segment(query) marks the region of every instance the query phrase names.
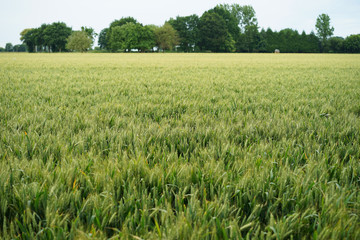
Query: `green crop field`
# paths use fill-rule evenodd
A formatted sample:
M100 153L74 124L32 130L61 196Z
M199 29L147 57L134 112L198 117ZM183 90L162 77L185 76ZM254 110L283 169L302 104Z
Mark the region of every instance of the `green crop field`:
M360 55L282 54L89 54L0 54L0 236L4 239L240 239L360 239Z

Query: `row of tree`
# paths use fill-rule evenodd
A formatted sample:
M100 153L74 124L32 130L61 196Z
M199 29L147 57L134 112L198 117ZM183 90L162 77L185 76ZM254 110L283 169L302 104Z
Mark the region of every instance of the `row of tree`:
M179 37L177 32L167 21L163 26L159 27L153 25L148 25L144 26L136 21L133 17L122 18L122 19L113 21L108 28L103 29L100 33L98 42L101 49L105 49L114 52L121 50L124 51L130 51L134 49L142 52L146 51L150 51L157 47L157 49L168 50L172 50L179 42Z
M67 38L71 35L72 31L73 30L64 23L57 22L50 24L42 24L39 28L25 29L20 33L21 37L19 38L27 45L29 53L30 52L45 51L60 52L66 49Z
M11 45L13 44L11 43L6 43L5 48L0 47L0 52L26 52L27 50L27 46L24 44Z
M224 5L219 5L212 9L206 12L200 17L193 15L182 17L179 16L166 22L163 26L159 27L153 25L143 26L134 19L130 17L117 20L111 23L109 27L102 30L99 36L99 44L100 48L112 51L136 49L143 51L154 49L171 50L176 47L177 51L191 52L196 51L227 52L233 52L240 49L238 47L240 41L245 40L244 44L248 47L251 36L253 30L258 28L254 9L250 6L241 6L237 4L229 5ZM242 34L246 35L245 39L241 39Z
M92 28L82 27L81 31L74 31L63 22L55 22L51 24L43 24L37 28L25 29L19 34L21 35L20 40L26 45L29 52L41 52L45 51L50 52L59 52L69 50L79 50L84 51L90 48L94 40L97 35ZM78 45L82 46L78 49L76 48Z
M102 30L99 36L99 48L114 52L119 50L128 51L132 49L137 49L141 51L151 50L155 47L159 49L166 50L176 48L177 51L188 52L200 51L223 52L272 52L276 49L280 49L281 52L296 53L309 53L326 52L341 53L345 52L352 53L360 52L360 35L351 35L345 39L341 37L332 37L334 29L330 24L330 18L327 14L322 14L317 18L315 27L318 33L312 32L308 35L304 31L300 34L297 30L285 29L278 32L267 29L259 29L255 11L252 7L247 5L241 6L238 4L221 4L207 11L200 17L196 15L184 16L178 16L167 21L161 28L153 25L144 26L137 22L134 18L128 17L113 21L109 27Z
M325 14L319 15L315 24L316 34L312 31L309 35L303 31L301 35L297 30L289 29L284 29L278 32L270 29L259 29L255 11L251 6L235 4L221 4L203 13L200 17L196 15L180 16L167 20L163 26L147 25L142 24L132 17L128 17L113 21L109 26L101 31L98 37L99 49L112 52L122 51L127 52L135 50L142 52L158 50L173 50L185 52L261 52L272 52L278 48L282 52L297 53L330 52L338 53L345 52L353 53L360 52L360 35L351 35L345 39L340 37L332 37L334 29L330 24L330 17ZM42 51L55 52L71 50L84 51L90 49L97 35L92 28L82 27L81 31L74 31L64 23L58 22L50 24L43 24L38 28L26 29L21 32L21 39L29 52L35 52Z

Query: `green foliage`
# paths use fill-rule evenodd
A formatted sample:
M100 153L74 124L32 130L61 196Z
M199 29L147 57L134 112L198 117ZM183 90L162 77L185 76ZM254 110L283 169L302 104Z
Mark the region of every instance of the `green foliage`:
M36 50L37 41L37 37L39 30L37 29L26 29L21 32L22 37L21 38L21 39L25 45L26 45L29 52L35 52Z
M138 23L129 22L121 26L115 26L112 30L110 39L111 47L112 51L116 51L121 49L125 51L131 51L132 49L136 49L140 51L147 51L153 48L155 44L155 40L154 31L149 26L145 26L145 27Z
M255 16L255 12L252 7L247 5L241 6L238 4L220 4L207 12L216 13L223 18L224 22L222 26L223 28L225 27L227 31L229 36L226 37L225 43L220 45L225 46L219 51L231 52L235 50L240 51L252 52L258 50L260 42L260 36L258 30L257 20ZM215 36L218 34L211 34Z
M111 29L111 34L109 39L108 40L109 44L109 48L114 52L118 50L122 47L124 39L123 36L123 32L120 26L116 26Z
M137 24L138 23L137 20L132 17L125 17L118 20L115 20L111 23L109 28L111 29L112 28L117 26L121 27L121 26L126 24L129 23Z
M23 41L27 38L25 37L26 35L26 34L32 30L34 29L31 28L27 28L29 29L24 29L20 34L21 37L20 38L21 41Z
M344 52L344 38L340 37L332 37L328 40L329 52L334 53L340 53Z
M110 25L106 32L106 45L109 50L113 51L113 52L118 50L120 48L121 44L120 42L113 42L113 40L117 39L121 36L116 36L119 35L119 30L116 30L116 33L113 34L112 32L114 28L123 26L124 25L128 23L138 24L137 20L131 17L126 17L118 20L114 20ZM104 43L105 41L105 40L103 41Z
M307 34L303 31L300 35L297 30L289 29L284 29L278 32L274 32L269 27L266 31L262 29L258 37L259 43L258 41L258 46L254 45L255 47L254 51L258 50L261 52L274 52L275 49L279 49L283 53L314 53L319 52L319 40L313 32Z
M236 51L236 47L235 46L236 42L232 37L230 33L229 32L225 40L224 48L224 52L234 52Z
M253 52L255 48L257 48L258 45L260 40L260 36L259 34L257 25L249 25L245 27L245 31L243 35L244 35L243 41L245 46L245 49L249 52Z
M92 41L91 46L94 43L95 39L97 36L98 35L93 28L89 27L86 27L82 26L81 29L81 31L85 32Z
M251 26L256 25L257 27L257 20L255 11L252 6L248 5L244 5L242 6L238 4L230 4L232 5L226 4L221 4L217 6L217 7L225 10L230 13L233 18L235 18L240 29L239 29L243 34L245 31L247 26Z
M81 31L85 32L93 41L97 35L97 34L94 29L90 27L82 26L81 29Z
M334 31L334 27L330 26L330 17L326 14L320 14L316 20L316 24L315 26L317 33L317 35L321 41L321 51L323 52L325 47L327 43L328 38L332 36Z
M142 26L139 26L139 24L130 23L126 23L120 27L121 31L122 39L120 48L129 51L134 48L138 42L138 32L137 30Z
M331 38L335 29L330 24L330 17L326 14L320 14L316 20L316 36L312 31L309 35L303 31L300 35L297 30L287 28L277 32L270 29L260 31L254 8L250 5L228 4L220 4L205 12L200 18L195 14L190 16L171 18L160 28L153 25L144 26L132 17L125 17L110 23L109 27L102 30L99 35L98 42L101 52L112 52L123 51L128 52L135 50L142 52L153 51L154 47L164 50L172 50L176 47L176 51L191 52L197 51L210 52L272 52L276 49L280 49L284 53L313 53L324 52L339 53L346 52L353 53L358 52L357 37L352 37L347 41L338 37ZM63 51L68 37L72 33L71 28L67 27L65 23L42 24L39 28L24 29L20 34L21 39L29 52L54 52ZM81 27L82 31L87 33L93 42L97 35L92 27ZM16 48L22 52L25 48L20 45Z
M24 44L18 44L13 46L13 51L16 52L26 52L27 50L27 46Z
M199 17L196 15L191 15L189 16L183 17L177 16L176 19L171 18L168 22L170 23L173 28L177 31L180 39L179 41L180 46L179 50L181 51L188 52L192 52L199 47L197 45L199 41L199 29L198 31Z
M220 5L221 6L216 6L216 7L208 11L210 13L216 13L223 18L225 24L221 27L226 28L227 32L231 35L232 39L239 39L240 29L238 25L238 21L236 17L228 10Z
M2 53L0 58L0 110L0 237L4 239L232 239L360 239L360 234L360 114L359 55L231 54L86 54L17 54L15 62L13 53Z
M356 35L351 35L346 38L343 44L344 46L344 50L349 53L360 53L360 34Z
M119 49L124 49L128 51L130 51L132 49L136 48L139 41L139 36L138 36L141 25L130 22L125 24L120 27L119 28L117 32L119 35L119 40L120 38L119 45ZM115 32L114 30L113 34Z
M60 22L56 22L49 25L45 28L45 29L43 33L45 35L43 36L45 43L45 45L49 47L49 51L58 52L60 52L65 49L65 46L67 42L68 37L71 35L72 31L70 27L67 27L65 23Z
M248 26L258 25L257 19L256 17L256 13L252 6L248 5L241 6L237 6L236 4L232 6L232 11L236 13L236 15L240 17L239 25L242 30L243 28L244 32L247 25Z
M101 50L102 49L107 49L108 42L107 41L107 36L108 28L106 28L102 30L99 35L98 40L98 44Z
M179 36L177 32L172 26L170 23L167 22L162 26L154 29L155 38L156 40L156 44L159 48L165 52L165 50L173 50L175 46L179 44Z
M65 46L67 42L68 37L71 35L72 31L70 27L67 27L65 23L61 22L55 22L49 25L43 24L38 28L30 29L26 29L21 32L21 39L27 46L29 52L45 51L52 52L60 52L65 50Z
M5 51L8 52L13 52L14 51L12 43L6 43L5 47Z
M83 52L87 51L91 46L93 41L92 40L91 36L86 32L84 31L75 31L68 37L66 48L70 50L76 51Z
M155 32L152 27L147 25L148 26L141 26L138 32L138 42L136 47L139 51L144 52L148 51L152 51L156 44L156 41Z
M199 48L203 51L224 52L242 51L252 51L259 45L259 38L258 31L254 29L258 27L254 9L250 6L241 6L237 4L227 5L229 4L221 4L203 14L202 18L198 19L196 15L185 17L178 16L176 19L170 19L169 23L178 31L180 39L180 46L179 50L187 52L192 51ZM208 15L214 13L217 14L217 17L211 17ZM219 20L219 16L223 19L223 21ZM215 29L211 29L213 25ZM242 31L243 35L239 35Z
M209 50L213 52L224 52L228 49L225 48L226 42L231 43L230 35L226 28L224 28L225 24L225 20L218 14L214 12L206 12L200 17L199 28L200 38L199 47L203 50ZM232 46L229 47L233 48Z

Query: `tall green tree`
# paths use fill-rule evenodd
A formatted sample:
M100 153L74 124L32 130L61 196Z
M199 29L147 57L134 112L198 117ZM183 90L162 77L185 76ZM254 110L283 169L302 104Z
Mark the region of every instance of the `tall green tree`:
M147 26L143 26L139 23L129 22L121 26L115 26L112 31L110 38L111 46L112 51L116 51L121 49L125 51L131 51L132 49L136 49L140 51L144 52L153 48L155 44L155 37L154 32L151 27Z
M28 32L34 29L32 28L26 28L28 29L24 29L20 34L20 40L23 41L25 40L25 37Z
M177 32L172 26L170 23L166 22L163 26L160 27L155 29L155 35L156 43L158 47L159 48L165 52L165 50L173 50L176 45L179 44L179 37Z
M244 5L242 6L238 4L230 4L232 5L226 4L221 4L216 7L218 7L227 10L236 20L241 32L244 33L245 31L245 27L247 26L256 25L258 24L256 16L256 13L253 7L249 5Z
M200 17L199 28L200 40L199 45L202 51L206 51L206 50L214 52L224 52L234 48L234 40L229 39L231 36L227 30L225 21L220 15L215 12L206 12Z
M139 36L141 29L142 26L140 24L131 22L128 22L120 27L121 41L120 45L120 49L125 49L123 50L129 51L132 49L136 49L138 45L139 40Z
M36 41L36 51L50 51L50 46L49 42L51 38L46 36L46 29L51 25L46 24L42 24L39 28L38 27L34 33L34 34Z
M226 22L227 28L236 42L237 51L246 51L246 52L255 50L256 46L260 43L260 36L258 30L258 25L255 11L252 6L248 5L242 6L238 4L220 4L214 9L222 9L223 13L221 14ZM265 46L265 39L263 39L262 43L263 49ZM229 16L225 17L224 12ZM254 31L256 27L257 31Z
M118 43L110 41L112 40L110 39L117 39L113 37L112 36L112 30L116 27L120 27L128 23L132 23L136 24L138 23L137 20L132 17L126 17L118 20L114 20L110 25L107 31L106 32L106 48L112 51L116 51L118 48ZM115 35L118 35L118 29L116 34L115 32Z
M36 29L25 29L20 33L21 37L22 38L20 38L23 43L26 44L27 48L29 52L34 52L36 47L36 41L35 32L38 30Z
M213 12L216 13L224 19L225 23L223 27L225 27L226 28L228 33L230 34L233 39L237 39L239 38L240 30L237 19L231 12L231 10L229 10L221 5L218 5L214 8L209 10L208 12L211 13Z
M256 25L249 25L245 27L244 38L245 45L248 52L252 52L256 49L258 44L259 44L260 39L260 35L258 30L258 26Z
M178 32L179 36L179 40L180 50L185 52L189 52L194 51L197 46L197 44L199 41L199 33L198 28L199 18L196 14L188 16L183 17L177 16L176 19L171 18L168 22L171 24L174 29Z
M68 37L72 34L72 29L62 22L55 22L51 24L42 24L40 27L31 29L24 29L20 34L20 38L27 47L29 52L48 51L57 52L65 50Z
M232 7L232 11L238 15L240 17L239 22L240 29L242 29L245 31L246 26L249 26L258 25L258 22L256 17L256 13L253 7L249 5L240 6L236 6L236 4L235 3Z
M123 34L124 36L121 26L116 26L111 29L111 33L109 36L108 43L109 41L108 49L112 51L112 52L116 52L117 50L122 49L124 39Z
M322 14L317 17L315 28L316 26L317 36L319 37L320 41L320 48L321 52L323 52L325 48L328 38L332 36L335 28L330 25L330 17L326 14Z
M48 47L48 51L56 52L60 52L64 50L65 50L66 45L68 37L72 34L72 29L62 22L55 22L50 25L46 26L46 27L43 32L42 32L45 45Z
M92 43L92 39L90 35L84 31L74 31L69 37L67 41L66 48L70 50L82 52L88 51L87 50L91 47Z
M148 26L142 26L140 31L139 33L139 37L138 42L137 49L142 52L147 52L145 51L151 50L152 51L156 44L155 33L155 32L152 27L147 25Z
M106 49L108 45L107 39L107 35L109 28L104 28L106 29L103 29L100 33L98 37L98 44L100 47L100 49Z

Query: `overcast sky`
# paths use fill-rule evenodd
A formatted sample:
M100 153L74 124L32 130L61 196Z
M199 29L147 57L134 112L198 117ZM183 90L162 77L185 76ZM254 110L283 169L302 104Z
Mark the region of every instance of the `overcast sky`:
M93 27L97 33L108 26L113 20L128 16L132 16L140 22L144 24L150 24L161 25L171 17L184 16L195 14L201 16L203 12L221 3L236 3L242 5L251 5L255 10L260 28L271 28L278 31L285 28L290 28L297 29L300 33L303 29L308 33L313 30L315 31L315 24L317 16L322 13L326 13L330 16L332 25L335 29L334 35L345 37L351 34L360 34L360 0L248 0L244 1L208 0L183 0L179 1L169 0L154 0L150 1L144 0L56 0L1 0L0 5L0 46L4 47L8 41L15 45L20 43L19 34L25 28L39 27L43 23L49 23L61 21L64 22L74 30L78 30L83 26Z

